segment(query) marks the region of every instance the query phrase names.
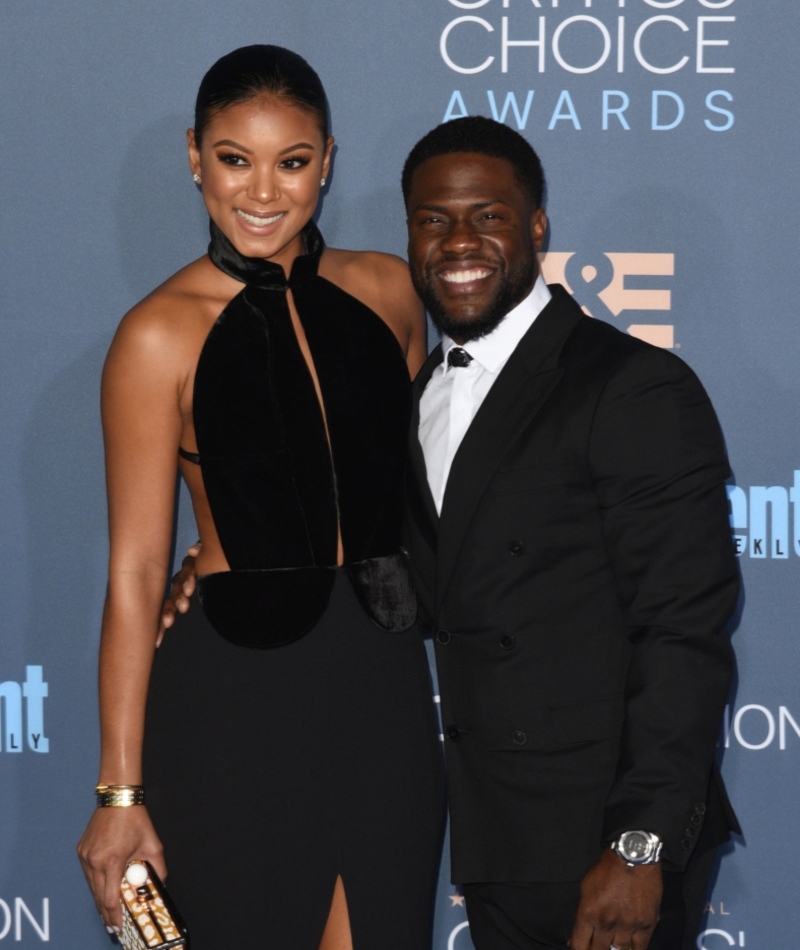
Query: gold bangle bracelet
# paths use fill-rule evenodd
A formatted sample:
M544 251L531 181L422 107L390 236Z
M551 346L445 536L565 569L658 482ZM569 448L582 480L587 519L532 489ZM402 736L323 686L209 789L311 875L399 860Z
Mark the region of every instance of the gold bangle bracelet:
M112 785L100 784L96 786L95 793L98 807L127 807L144 804L144 787L140 785Z

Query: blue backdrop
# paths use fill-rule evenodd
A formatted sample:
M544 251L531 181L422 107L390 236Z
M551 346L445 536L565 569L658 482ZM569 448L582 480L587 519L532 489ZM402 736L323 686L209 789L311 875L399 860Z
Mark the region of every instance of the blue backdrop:
M730 509L746 591L735 640L740 671L719 740L723 771L745 831L724 853L697 947L789 948L797 945L800 713L797 685L800 542L800 452L796 268L798 204L798 5L780 0L554 0L227 0L142 0L124 5L92 0L8 0L0 9L1 278L0 587L0 942L88 949L107 945L73 850L90 811L98 751L95 688L96 655L107 551L98 392L101 363L120 315L174 270L203 253L207 241L205 213L186 166L184 140L199 79L216 57L247 42L275 42L298 50L317 67L329 91L338 147L320 221L329 244L404 253L405 235L398 179L404 156L417 137L445 118L474 113L493 115L524 132L540 153L548 175L551 229L544 272L567 283L591 314L676 351L699 372L720 414L735 473ZM471 950L461 898L449 883L445 861L437 909L436 950ZM180 551L196 536L184 495L176 545Z

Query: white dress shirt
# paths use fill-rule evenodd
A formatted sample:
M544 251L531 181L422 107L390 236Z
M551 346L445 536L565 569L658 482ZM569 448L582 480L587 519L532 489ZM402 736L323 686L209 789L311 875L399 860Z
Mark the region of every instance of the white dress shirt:
M420 408L419 437L423 451L429 484L437 510L440 515L451 465L463 438L480 406L509 358L523 337L552 297L540 274L529 295L512 310L490 334L463 346L473 359L467 367L448 366L448 354L457 344L445 334L441 340L444 360L434 371L421 397Z

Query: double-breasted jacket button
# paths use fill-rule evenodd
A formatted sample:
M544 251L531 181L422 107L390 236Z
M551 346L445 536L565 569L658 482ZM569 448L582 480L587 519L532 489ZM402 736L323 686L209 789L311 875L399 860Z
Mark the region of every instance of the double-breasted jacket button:
M436 639L438 643L445 645L449 643L451 639L451 635L449 631L445 629L439 629L436 635Z
M515 647L516 639L513 635L507 634L502 634L499 640L501 646L505 650L511 650Z
M461 735L461 730L455 725L449 725L447 728L446 733L449 739L455 742L459 740Z
M508 549L511 554L516 557L522 556L525 551L525 547L524 543L520 540L514 540L509 543Z
M521 730L515 730L512 735L513 742L518 745L523 745L527 743L527 736L525 732Z

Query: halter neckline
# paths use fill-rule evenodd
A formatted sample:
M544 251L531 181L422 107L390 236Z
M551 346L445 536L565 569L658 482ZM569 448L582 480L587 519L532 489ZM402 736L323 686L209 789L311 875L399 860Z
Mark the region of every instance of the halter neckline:
M325 244L322 234L313 219L309 220L300 233L306 253L297 256L293 262L288 281L281 265L261 258L244 257L239 252L211 218L210 223L211 240L208 247L209 258L222 271L237 280L264 290L281 292L304 285L317 276L318 266Z

